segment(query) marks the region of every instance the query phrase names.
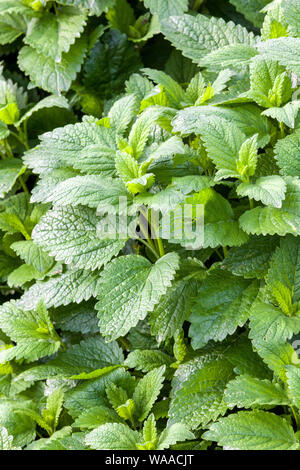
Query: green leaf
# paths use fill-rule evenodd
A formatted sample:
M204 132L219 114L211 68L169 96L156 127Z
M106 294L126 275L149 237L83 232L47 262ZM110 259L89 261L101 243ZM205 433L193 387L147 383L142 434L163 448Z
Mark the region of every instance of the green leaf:
M144 446L141 447L142 450L148 449L150 450L155 448L156 447L157 439L157 431L155 418L153 414L151 414L145 422L143 428L143 432Z
M246 19L250 21L257 27L261 27L264 19L264 15L261 11L269 2L269 0L230 0L230 2L236 9L238 11L244 15Z
M0 428L5 427L9 435L13 435L13 442L14 446L24 446L30 443L35 437L35 424L33 420L29 417L22 413L15 413L14 410L16 406L16 403L22 403L24 408L26 406L30 409L32 406L32 402L20 400L19 401L13 400L7 400L2 397L0 405Z
M131 74L138 71L141 66L140 57L138 52L132 43L127 40L127 36L116 29L112 29L104 34L98 42L94 46L83 68L84 77L83 78L83 84L85 88L100 97L104 98L108 98L121 92L125 82Z
M260 53L267 59L274 60L278 61L281 65L286 67L290 71L300 74L299 58L300 54L300 38L282 37L278 39L271 39L257 44L257 47Z
M289 365L286 367L286 371L287 381L289 393L291 397L293 402L298 409L300 409L300 396L299 392L300 374L300 370L298 367Z
M215 441L220 445L233 450L296 450L299 446L296 437L290 424L284 419L274 414L263 411L241 411L237 413L221 419L218 422L211 425L209 431L205 432L203 436L205 439Z
M165 73L161 71L147 68L143 69L143 71L148 77L156 83L162 86L166 94L168 99L171 106L176 107L180 107L181 103L185 98L184 90L182 88L173 78L169 76Z
M108 423L121 423L122 420L115 411L105 406L98 405L100 406L93 407L88 409L79 416L74 422L73 427L79 428L84 430L87 429L94 429L101 425Z
M292 346L288 343L264 342L259 342L259 344L256 344L258 353L262 358L263 360L268 366L282 381L286 382L286 365L296 365L300 364L300 361L295 351Z
M28 46L24 46L20 51L18 59L18 63L21 70L27 75L29 75L31 80L34 84L51 93L58 94L69 89L73 80L75 80L76 76L79 71L85 57L87 46L85 38L79 38L70 48L70 49L67 53L63 53L60 62L56 62L52 57L46 57L38 52L34 49Z
M202 190L190 197L186 198L185 203L192 205L192 210L196 210L197 206L203 207L204 213L204 234L201 228L198 234L200 236L199 243L204 248L210 247L215 248L220 245L227 246L239 246L246 242L248 238L246 234L238 227L238 222L234 220L234 212L229 202L213 189L210 188ZM197 243L197 236L196 238L194 232L191 236ZM171 239L171 241L176 243L176 237ZM174 221L177 214L175 209L174 214ZM181 207L178 214L181 218ZM186 245L191 244L187 240Z
M86 334L91 333L98 333L98 321L96 316L96 312L94 308L94 301L89 301L87 302L83 302L79 305L75 304L57 308L52 314L52 318L55 325L57 329L61 329L63 331L70 331L70 332Z
M69 108L69 104L66 98L62 96L51 95L53 96L48 96L45 98L41 100L22 116L20 120L16 123L16 126L18 126L28 119L35 113L42 109L55 107L68 109Z
M214 50L205 56L200 62L201 66L206 67L210 70L216 70L223 69L227 67L236 70L242 69L249 65L252 58L257 55L257 51L253 46L246 44L231 44L223 47L217 50Z
M124 134L128 127L130 123L136 115L137 109L137 99L134 94L130 94L116 101L111 108L108 114L109 119L112 127L115 128L118 134Z
M1 14L0 19L0 44L3 45L9 44L16 40L20 36L26 32L27 28L27 20L25 14L24 16L15 10L15 11L12 10L11 12L7 11L8 12L4 15ZM29 9L25 11L27 15Z
M11 360L13 357L18 359L23 358L28 361L34 361L42 357L54 354L61 347L61 341L55 331L47 311L40 301L35 311L25 311L17 307L13 301L3 304L0 310L0 327L17 345L10 349L8 349L1 353L5 355L5 360Z
M22 378L27 381L43 380L52 377L56 378L69 377L90 372L122 363L124 359L122 352L115 342L108 344L99 336L97 337L90 337L77 344L70 347L65 351L60 351L56 357L44 364L33 367L22 373ZM115 372L108 370L107 377ZM103 380L103 377L94 379L97 381Z
M24 293L19 302L22 307L26 309L32 309L36 307L38 300L42 298L47 307L66 305L73 303L79 303L83 300L86 300L97 295L97 288L99 281L99 274L96 272L91 272L83 270L71 270L61 274L61 273L54 277L46 281L38 281Z
M40 17L34 19L31 23L30 28L25 37L24 42L46 57L50 57L58 62L62 59L62 54L68 52L72 44L74 44L76 38L80 37L86 23L86 13L72 7L62 7L58 10L58 14L54 14L49 12L43 12Z
M186 440L190 440L195 439L194 434L190 431L188 429L184 424L176 423L170 426L167 426L160 436L157 445L157 450L163 450L168 448L178 442L182 442Z
M115 2L115 0L58 0L58 2L57 3L65 5L70 5L76 7L82 8L84 10L89 10L89 13L94 15L99 16L109 8L113 7Z
M128 395L132 395L135 387L135 378L123 369L119 368L110 371L106 374L91 380L87 380L80 384L75 388L66 393L66 398L65 405L69 413L73 417L77 417L84 411L93 407L101 405L109 406L109 403L107 399L106 392L107 386L112 383L116 384L116 385L125 389Z
M226 23L223 19L219 19L214 17L210 18L200 14L193 16L187 14L179 16L172 16L162 21L162 31L168 40L187 57L191 59L198 64L204 56L213 50L232 44L242 44L251 45L255 43L255 37L244 28L231 22Z
M25 264L23 264L15 269L9 274L7 278L7 282L8 286L13 287L18 287L22 286L28 282L38 279L41 277L41 273L38 272L33 266Z
M290 401L285 391L280 385L267 380L263 380L247 375L241 375L228 383L225 393L224 399L230 408L234 408L236 406L239 408L250 408L255 407L258 405L262 406L269 405L289 405Z
M15 159L4 160L6 161L0 160L0 198L4 198L5 194L9 192L17 181L18 177L24 173L25 169L23 165L21 160L13 158Z
M279 176L275 175L274 176L270 176L258 178L254 183L241 183L236 189L238 195L242 197L246 196L257 201L261 201L264 205L271 206L278 208L282 208L282 202L285 198L286 184L283 178Z
M199 288L195 303L190 318L191 325L189 334L191 336L193 349L197 349L203 347L209 340L222 341L226 336L234 333L238 326L243 326L248 319L250 307L254 301L258 293L258 284L233 275L221 269L214 269L208 275Z
M33 266L38 272L43 273L48 271L52 267L54 260L35 243L31 240L24 241L19 241L12 243L11 247L24 262L28 264Z
M250 91L246 94L260 105L266 108L274 107L278 107L286 103L291 97L292 91L290 78L287 75L284 68L275 60L267 59L258 56L252 60L250 67L250 80L251 86Z
M293 36L300 37L300 12L299 3L295 0L283 0L282 4L283 12L285 18L289 26L289 30L290 30Z
M98 450L137 450L137 444L141 438L141 434L137 431L133 431L126 425L119 423L108 423L110 424L105 424L99 427L86 435L85 440L86 443L90 448Z
M0 429L0 450L21 450L21 448L14 447L13 445L13 441L14 437L8 434L7 428L3 427L1 428Z
M150 412L154 404L157 399L161 389L163 385L165 369L165 366L163 366L154 369L146 374L138 383L135 389L134 393L132 397L136 407L135 414L139 421L141 422L145 420Z
M143 152L149 137L152 129L156 122L161 118L165 116L168 118L168 111L170 111L172 115L174 113L171 109L158 106L152 106L154 107L147 108L138 118L132 127L129 135L128 142L133 151L133 156L137 159L141 156ZM174 116L170 115L170 119Z
M70 206L58 207L46 213L35 227L32 233L32 239L58 261L62 261L75 267L94 270L106 265L113 257L117 255L124 245L126 240L101 240L97 235L97 225L100 221L94 210L82 207L74 208Z
M205 106L190 107L178 112L173 122L173 131L186 135L194 133L200 134L199 130L206 129L212 120L216 129L212 131L216 139L218 129L225 134L228 134L232 125L239 127L238 136L225 137L230 142L238 141L241 137L241 132L247 137L253 137L254 134L259 134L258 141L258 145L262 148L269 142L270 138L269 134L270 132L268 121L266 117L261 115L261 111L256 105L250 104L245 104L242 106L236 106L232 108L227 107L207 105ZM223 120L227 120L227 131L225 127L226 124ZM226 149L228 148L228 144L226 140ZM217 123L221 121L219 126ZM212 144L215 144L214 139Z
M280 241L280 247L277 248L271 262L270 267L266 281L268 293L271 295L272 300L279 304L286 315L292 315L297 312L298 308L297 305L300 300L300 250L299 239L291 236L288 236ZM282 301L286 298L288 299L288 304Z
M141 350L137 349L131 352L130 352L126 359L125 364L130 368L140 370L144 372L148 372L155 368L159 367L163 365L170 366L174 359L162 351L156 350Z
M104 336L111 340L125 335L133 326L137 325L138 321L145 318L148 312L152 311L155 305L170 286L173 278L178 267L178 255L175 253L169 253L152 265L147 259L137 255L130 255L121 257L114 260L103 270L100 280L98 295L99 302L95 305L98 312L100 330Z
M144 0L144 5L145 3L146 8L149 8L152 14L158 14L159 18L167 18L171 16L183 14L188 8L188 0L165 0L163 3L159 0Z
M295 235L300 234L300 221L299 217L300 203L300 181L295 178L287 177L285 179L287 187L285 200L282 203L281 208L270 207L258 207L244 213L239 220L241 228L247 233L261 235L272 235L276 234L283 236L290 233Z
M222 265L223 266L237 276L242 276L248 279L255 278L262 279L267 273L272 255L278 245L278 241L277 237L267 236L263 237L252 236L248 242L240 247L235 247L230 250Z
M187 277L186 279L181 279L177 281L174 281L172 287L168 289L165 295L161 299L159 303L150 314L151 333L156 336L159 343L160 343L173 336L178 329L182 327L184 321L188 319L193 302L193 298L198 289L198 282Z
M207 358L207 361L190 371L186 370L184 375L180 381L180 388L177 390L173 388L172 397L169 414L171 424L180 422L186 425L190 429L197 429L200 425L204 426L211 421L215 420L219 416L225 414L227 406L223 400L224 390L227 382L233 378L233 373L232 366L227 360ZM177 370L180 372L182 366Z
M295 128L295 122L299 111L300 105L300 101L293 101L288 103L282 107L274 107L263 111L262 115L270 117L277 120L280 123L284 123L289 127L293 129Z
M240 131L238 127L231 123L231 127L228 127L228 121L220 118L216 119L210 119L202 121L202 125L198 127L197 131L200 135L204 143L205 148L209 157L215 164L218 169L225 169L235 173L237 172L237 158L241 147L246 138L246 136Z
M296 132L288 136L283 139L278 140L275 146L275 157L278 165L281 171L281 175L292 176L298 176L300 171L300 151L300 132L296 130Z
M43 134L40 138L41 142L40 145L26 153L24 157L24 162L36 173L40 174L47 173L51 170L73 166L85 173L92 173L115 174L115 168L114 158L117 148L115 140L115 132L102 126L98 126L94 120L83 119L83 122L55 129L51 132Z

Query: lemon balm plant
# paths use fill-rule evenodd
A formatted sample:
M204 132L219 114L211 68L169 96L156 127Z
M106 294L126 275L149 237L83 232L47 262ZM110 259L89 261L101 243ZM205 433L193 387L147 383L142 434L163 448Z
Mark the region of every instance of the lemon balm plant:
M0 247L1 300L0 315L0 448L9 449L53 450L166 450L244 449L249 450L299 450L300 402L300 361L293 346L300 332L300 131L298 89L300 46L300 5L298 0L254 1L134 1L118 0L39 2L8 0L0 2L0 40L4 59L0 85L1 188Z

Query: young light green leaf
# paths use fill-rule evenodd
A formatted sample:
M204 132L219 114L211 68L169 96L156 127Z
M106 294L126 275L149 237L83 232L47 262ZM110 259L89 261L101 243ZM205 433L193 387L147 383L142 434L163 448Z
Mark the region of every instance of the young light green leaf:
M136 407L135 412L137 419L141 422L145 420L149 414L154 404L157 399L161 389L163 385L165 371L166 367L162 366L154 369L146 374L138 383L135 389L134 393L132 397Z

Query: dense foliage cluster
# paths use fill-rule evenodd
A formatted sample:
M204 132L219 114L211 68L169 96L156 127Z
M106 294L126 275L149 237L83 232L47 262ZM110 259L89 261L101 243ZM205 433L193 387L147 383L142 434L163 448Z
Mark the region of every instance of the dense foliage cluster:
M300 98L300 0L0 0L0 277L0 449L62 450L115 449L121 450L188 449L296 450L300 448L300 360L296 354L300 329ZM135 228L132 233L112 235L108 220L115 208L115 223L125 217ZM180 239L175 236L177 223L187 206L192 224ZM170 233L162 231L162 219L168 217Z

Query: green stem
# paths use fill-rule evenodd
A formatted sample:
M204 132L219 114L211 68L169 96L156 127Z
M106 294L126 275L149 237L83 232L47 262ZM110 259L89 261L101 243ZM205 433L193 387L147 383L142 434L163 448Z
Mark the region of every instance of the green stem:
M280 122L280 128L281 138L284 138L285 136L285 127L283 122Z
M23 178L21 174L19 177L19 181L21 185L22 188L26 194L29 194L29 191Z
M300 418L297 412L296 412L294 407L292 405L291 407L292 413L294 417L295 422L297 426L297 430L299 430L300 428Z
M165 254L165 252L162 240L159 236L157 239L157 243L159 251L160 257L164 256Z
M26 141L26 137L25 134L22 133L20 129L20 131L19 134L16 133L12 131L10 132L12 136L14 136L21 144L25 146L26 150L29 150L29 147Z
M157 253L154 248L150 247L152 246L142 238L139 238L139 241L143 243L154 255L158 260L160 257Z
M249 198L249 201L250 209L253 209L254 207L254 203L253 199Z
M8 158L14 158L13 152L10 145L6 139L4 142L4 147Z
M192 10L193 9L194 11L198 11L198 9L201 5L202 4L202 0L195 0Z
M224 259L225 258L228 256L228 250L226 246L223 246Z
M222 256L218 250L217 248L213 251L215 251L221 261L223 261L223 257Z

